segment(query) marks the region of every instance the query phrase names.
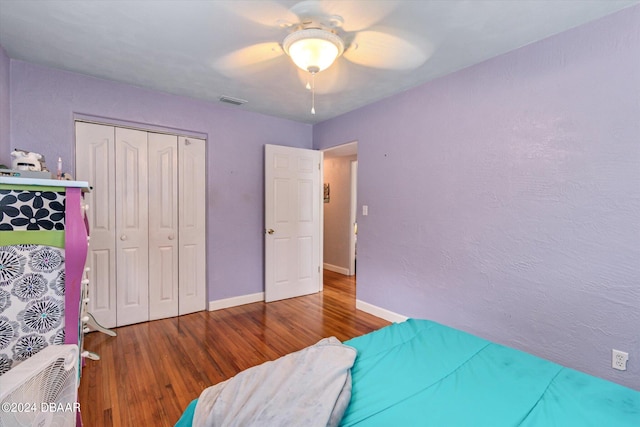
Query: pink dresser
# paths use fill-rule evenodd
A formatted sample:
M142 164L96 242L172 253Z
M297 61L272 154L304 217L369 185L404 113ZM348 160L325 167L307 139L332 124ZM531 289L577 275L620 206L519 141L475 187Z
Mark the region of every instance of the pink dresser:
M81 313L86 304L83 300L87 282L84 275L88 244L88 227L85 220L82 198L82 192L90 190L87 182L0 177L0 376L46 346L65 343L79 345L82 352L83 325L81 321Z

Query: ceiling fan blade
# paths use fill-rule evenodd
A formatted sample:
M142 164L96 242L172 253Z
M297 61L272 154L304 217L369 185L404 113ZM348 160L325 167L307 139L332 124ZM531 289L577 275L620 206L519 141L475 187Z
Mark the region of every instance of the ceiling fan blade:
M295 23L299 20L297 16L280 2L269 0L263 0L259 1L244 1L222 2L213 2L229 11L253 22L272 27L280 25L283 22Z
M320 9L325 15L342 17L343 21L342 28L348 32L359 31L371 27L380 21L398 7L400 1L369 1L365 3L361 0L332 0L314 1L302 2L305 3L317 3ZM297 12L298 9L294 6L293 10ZM299 12L297 16L301 16Z
M414 69L423 64L428 58L431 52L426 52L415 44L405 39L387 32L375 31L362 31L356 33L349 49L344 53L344 57L350 61L359 65L383 69L400 70Z
M230 76L255 72L259 71L261 65L284 54L283 50L277 42L266 42L249 46L232 52L216 60L213 65L214 69L225 75Z

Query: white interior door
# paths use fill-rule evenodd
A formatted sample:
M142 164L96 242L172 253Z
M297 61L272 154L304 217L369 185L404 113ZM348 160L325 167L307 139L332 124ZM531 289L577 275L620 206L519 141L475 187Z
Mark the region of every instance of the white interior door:
M322 262L321 255L321 175L322 153L318 151L273 145L265 145L265 298L267 302L314 293L320 291L322 278L321 269Z
M350 226L349 245L349 275L352 276L356 274L356 261L357 229L357 171L358 161L356 160L351 161L350 182L351 189L350 210L350 220L351 228Z
M149 320L178 316L178 162L177 136L165 134L148 133L149 201Z
M89 310L100 324L108 328L116 327L116 238L115 213L115 128L110 126L76 122L76 175L78 180L87 181L93 186L92 191L84 194L89 206L87 217L90 227L90 236L88 257L89 273Z
M116 216L117 290L117 325L120 326L149 320L148 271L149 267L148 258L148 211L147 132L130 129L116 128L116 163L116 193L118 197L116 204Z
M178 138L179 178L179 284L179 315L205 310L206 304L206 227L205 221L206 181L205 170L206 164L205 141L201 139L181 137Z

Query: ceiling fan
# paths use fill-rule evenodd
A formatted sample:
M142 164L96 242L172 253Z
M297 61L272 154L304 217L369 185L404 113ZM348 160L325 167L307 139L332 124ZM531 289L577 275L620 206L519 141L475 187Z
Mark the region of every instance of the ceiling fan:
M242 2L234 2L232 11L254 22L276 30L274 40L250 45L225 55L216 61L214 67L223 74L234 78L243 75L249 69L254 69L259 65L283 62L297 66L300 79L312 93L312 104L311 113L315 115L315 79L317 74L333 74L323 81L323 94L343 89L347 81L339 76L348 72L347 67L359 66L390 70L407 70L417 68L427 60L428 56L425 50L409 39L401 30L382 26L385 17L397 7L398 2L331 1L306 0L295 4L288 9L280 3L274 1L247 4Z

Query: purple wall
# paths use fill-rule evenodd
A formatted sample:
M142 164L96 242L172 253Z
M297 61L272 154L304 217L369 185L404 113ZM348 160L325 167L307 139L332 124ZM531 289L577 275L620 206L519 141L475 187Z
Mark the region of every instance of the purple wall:
M358 205L369 205L369 216L359 216L357 299L408 316L430 318L640 390L640 10L637 6L496 58L314 126L314 148L320 149L357 140L359 165ZM611 369L611 348L630 352L628 371L620 372Z
M264 143L311 148L312 126L205 102L161 93L68 72L47 68L16 60L11 60L11 101L12 146L27 148L45 155L50 166L59 155L67 166L73 164L74 152L74 114L90 115L208 134L207 154L208 182L207 218L208 224L208 301L263 292L263 265Z
M10 167L10 101L10 60L2 46L0 46L0 163Z

